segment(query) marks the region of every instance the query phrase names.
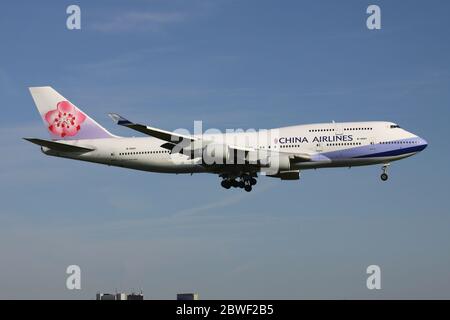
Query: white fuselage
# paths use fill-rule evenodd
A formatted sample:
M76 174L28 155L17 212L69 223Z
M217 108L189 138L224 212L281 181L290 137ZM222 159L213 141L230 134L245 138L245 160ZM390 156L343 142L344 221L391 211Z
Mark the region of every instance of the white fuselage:
M220 134L205 134L201 137L206 140L219 140L229 145L233 145L243 148L264 150L282 153L299 153L311 155L312 161L295 163L294 169L307 169L327 167L355 166L387 163L410 156L424 149L428 145L425 140L405 130L390 122L349 122L347 123L330 123L299 125L261 131ZM172 153L161 146L166 142L152 137L141 137L125 138L120 137L116 138L72 140L64 142L73 145L82 145L96 150L90 152L79 154L59 152L43 147L42 149L45 154L121 167L153 172L172 173L185 173L210 172L202 163L202 159L197 158L191 159L185 155L178 153Z

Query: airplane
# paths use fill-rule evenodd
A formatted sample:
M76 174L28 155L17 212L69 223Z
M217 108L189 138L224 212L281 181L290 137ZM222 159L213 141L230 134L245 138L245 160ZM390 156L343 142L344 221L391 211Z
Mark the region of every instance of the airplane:
M249 193L257 182L258 174L283 180L299 180L301 170L337 167L348 167L372 165L382 165L381 181L388 180L387 169L391 162L403 159L416 154L427 147L427 141L392 122L379 121L305 124L265 130L224 133L205 133L193 134L168 131L130 121L115 113L108 114L117 124L147 135L147 137L122 137L112 134L50 86L28 88L50 136L50 140L35 138L23 138L39 146L46 155L151 172L182 174L207 173L217 174L221 179L221 186L226 189L241 188Z

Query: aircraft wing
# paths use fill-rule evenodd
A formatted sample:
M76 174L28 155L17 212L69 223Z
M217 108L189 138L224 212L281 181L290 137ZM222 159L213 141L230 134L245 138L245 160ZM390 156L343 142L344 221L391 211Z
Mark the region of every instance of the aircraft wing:
M203 148L214 141L206 141L201 138L190 135L185 135L148 126L140 124L134 123L115 113L110 113L109 116L119 125L124 126L156 138L166 141L161 147L171 151L176 150L179 152L194 158L201 156ZM279 152L272 150L266 150L229 145L229 151L233 154L235 159L247 162L252 162L258 166L262 166L270 161L270 157L280 155L289 157L289 160L293 163L295 163L311 161L311 155L304 153L293 153ZM180 148L176 149L177 144Z
M311 161L311 155L304 153L293 153L289 155L291 156L290 157L291 163L294 163L307 162Z
M269 166L272 157L287 157L291 163L308 162L312 160L311 155L306 153L297 153L281 152L273 150L262 149L254 148L249 148L237 146L230 145L229 147L236 161L242 160L247 163L251 163L259 167Z
M109 116L119 125L130 128L137 131L159 139L164 140L168 142L175 143L179 142L182 140L195 141L200 139L193 136L181 134L152 127L140 124L134 123L130 121L115 113L109 113Z
M273 156L280 155L288 156L292 163L306 162L311 161L311 155L307 153L299 153L281 152L273 150L261 149L253 148L249 148L230 145L232 146L229 146L231 150L234 150L241 153L245 153L246 156L252 158L256 154L260 155L257 157L260 157L265 154Z

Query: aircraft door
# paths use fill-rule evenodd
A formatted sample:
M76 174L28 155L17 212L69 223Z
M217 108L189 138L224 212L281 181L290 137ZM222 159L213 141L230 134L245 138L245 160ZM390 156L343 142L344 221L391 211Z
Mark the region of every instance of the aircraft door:
M316 152L323 152L323 144L319 142L317 142L316 145Z
M370 151L372 152L376 151L377 140L376 137L369 137Z
M335 135L343 135L343 124L338 123L334 123L334 127Z

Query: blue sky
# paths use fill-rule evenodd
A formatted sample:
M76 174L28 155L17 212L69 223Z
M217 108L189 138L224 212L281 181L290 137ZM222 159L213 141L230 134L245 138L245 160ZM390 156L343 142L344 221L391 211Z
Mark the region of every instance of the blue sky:
M203 1L16 1L2 4L0 27L0 94L3 114L0 120L0 191L2 202L0 213L0 298L33 298L92 299L97 291L143 290L146 298L173 299L178 291L196 291L203 298L450 298L450 219L448 206L449 152L450 55L448 1ZM129 137L135 133L115 126L105 114L112 111L145 123L171 130L179 128L193 129L193 120L202 120L204 128L268 128L309 122L391 120L426 139L430 146L419 155L391 165L389 183L379 181L380 167L303 171L301 181L283 182L262 177L252 193L222 189L215 175L160 175L45 157L38 148L20 139L25 136L48 137L26 87L51 85L112 132ZM82 268L82 291L68 291L65 287L65 268L72 263ZM382 291L366 290L366 266L377 263L382 269ZM367 5L378 4L382 11L382 30L370 32L365 25ZM66 30L66 6L76 3L82 8L82 30Z

